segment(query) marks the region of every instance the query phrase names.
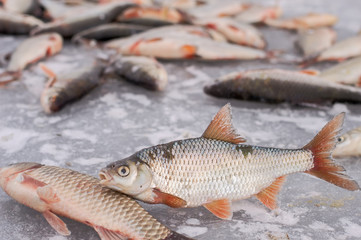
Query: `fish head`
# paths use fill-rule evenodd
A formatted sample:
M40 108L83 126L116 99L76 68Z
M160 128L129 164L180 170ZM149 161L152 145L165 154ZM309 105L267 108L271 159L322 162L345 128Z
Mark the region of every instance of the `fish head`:
M333 151L332 156L337 158L361 156L361 127L360 127L346 133L339 137L338 136L336 148Z
M115 162L102 169L99 174L100 179L102 184L110 188L135 197L140 194L150 189L153 181L153 176L149 166L135 155L129 157Z
M65 104L68 100L67 96L65 96L62 92L58 92L58 89L54 88L45 88L41 96L41 103L46 113L50 113L55 112L61 109L61 107L65 105Z

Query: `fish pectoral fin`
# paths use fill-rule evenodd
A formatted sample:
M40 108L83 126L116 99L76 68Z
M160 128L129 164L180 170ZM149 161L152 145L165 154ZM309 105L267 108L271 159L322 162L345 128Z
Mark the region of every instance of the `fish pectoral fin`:
M53 213L50 211L48 210L42 213L44 217L51 226L60 234L64 236L67 236L71 234L71 233L64 222L57 216Z
M272 210L276 208L277 208L277 195L279 192L286 178L286 176L280 176L282 177L278 177L271 185L264 189L255 196L258 198L259 202L260 201L267 207Z
M46 75L50 78L46 85L46 87L51 87L56 81L56 74L49 68L45 65L41 63L40 62L39 66Z
M60 200L60 199L57 195L55 191L51 186L47 185L46 185L42 187L38 187L37 190L36 189L38 195L41 200L49 204L59 202Z
M102 240L124 240L129 239L128 237L121 234L121 233L110 230L100 226L93 226L95 230L96 230L98 234L101 239Z
M316 70L309 69L305 69L305 70L298 71L301 73L313 76L316 76L320 74L320 72Z
M247 141L239 135L234 128L232 124L231 105L228 103L220 109L218 113L216 114L211 122L203 134L202 137L211 139L215 139L237 144L242 143Z
M233 213L231 209L231 201L227 199L223 199L219 200L216 200L209 203L202 205L216 216L222 219L224 219L228 220L232 219Z
M181 48L182 51L184 55L183 57L186 58L192 58L196 56L197 48L196 46L190 45L183 45Z
M188 203L184 200L176 196L166 193L163 192L158 189L154 188L153 190L153 194L155 194L153 203L162 203L174 208L178 208L185 207L187 204Z

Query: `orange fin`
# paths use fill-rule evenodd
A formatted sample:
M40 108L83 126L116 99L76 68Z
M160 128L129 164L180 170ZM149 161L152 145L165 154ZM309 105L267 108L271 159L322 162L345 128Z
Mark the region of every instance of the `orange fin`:
M307 74L310 75L315 76L319 75L320 72L316 70L307 69L305 70L298 71L301 73Z
M280 176L282 177L278 177L271 185L264 189L255 196L258 198L259 202L260 201L267 207L272 210L276 208L277 208L277 195L279 192L286 178L286 176Z
M100 226L94 226L94 228L97 232L99 236L102 240L123 240L130 239L126 236L121 234L121 233L110 230Z
M344 119L345 113L341 113L336 116L316 135L312 141L302 148L312 151L313 159L313 163L314 167L306 172L307 173L322 179L342 188L352 191L358 190L360 189L357 183L344 173L345 171L343 167L335 163L331 156L331 153L334 148L336 144L336 140L341 130Z
M48 210L48 211L43 212L43 215L44 217L51 226L60 234L64 236L68 236L71 233L64 222L57 216L53 213Z
M227 199L223 199L219 200L216 200L209 203L202 205L216 216L222 219L226 219L228 220L232 219L233 213L231 209L231 202Z
M178 208L185 207L187 204L188 203L184 200L176 196L166 193L163 192L158 189L154 188L153 191L154 195L155 193L154 202L152 203L162 203L174 208Z
M36 191L40 199L49 204L59 202L60 200L60 199L57 195L55 191L51 186L47 185L46 185L42 187L38 187Z
M43 71L49 78L56 78L56 74L49 68L45 65L41 63L39 63L39 66Z
M195 57L197 49L195 46L191 45L183 45L181 49L181 50L183 53L185 58L191 58Z
M360 76L357 83L356 84L357 87L361 87L361 76Z
M236 133L236 131L233 126L232 124L231 105L228 103L220 109L218 113L216 114L211 122L203 134L202 137L211 139L215 139L224 141L237 144L241 143L246 142L246 140Z

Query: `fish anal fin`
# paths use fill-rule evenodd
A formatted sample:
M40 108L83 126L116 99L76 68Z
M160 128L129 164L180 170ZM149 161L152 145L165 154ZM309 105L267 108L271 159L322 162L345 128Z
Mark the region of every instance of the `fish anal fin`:
M110 230L100 226L93 226L94 228L97 232L99 236L102 240L124 240L129 239L128 237L118 232Z
M38 187L37 190L36 189L38 195L41 200L49 204L59 202L60 200L60 199L57 195L55 191L51 186L47 185L46 185L42 187Z
M68 236L71 233L64 222L57 216L53 213L50 211L48 210L42 213L44 217L51 226L60 234L64 236Z
M241 143L246 142L246 140L237 134L232 124L231 105L228 103L220 109L211 122L203 134L202 137L211 139L215 139L237 144Z
M319 75L320 72L316 70L309 69L305 69L305 70L298 71L301 73L313 76L315 76Z
M232 219L233 213L231 209L231 204L230 200L226 199L219 199L221 200L216 200L209 203L204 204L203 206L212 213L219 218L228 220Z
M271 185L264 189L255 196L258 198L259 202L260 201L267 207L272 210L276 208L277 208L277 195L279 192L286 178L286 176L280 176L282 177L278 177Z
M186 45L188 44L184 45L181 48L182 53L184 54L184 58L192 58L196 56L197 47L192 45Z
M163 192L158 189L154 188L153 191L154 196L153 201L153 203L162 203L174 208L178 208L185 207L187 204L188 203L184 200L176 196L166 193Z

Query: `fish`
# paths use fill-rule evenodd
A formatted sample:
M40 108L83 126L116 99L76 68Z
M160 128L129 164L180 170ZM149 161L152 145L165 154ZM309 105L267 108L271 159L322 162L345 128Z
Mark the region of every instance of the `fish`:
M361 56L346 61L338 64L322 71L318 76L328 81L332 82L339 83L356 86L360 87L361 85Z
M323 51L327 49L332 46L336 39L337 35L335 31L333 29L324 27L323 28L309 29L300 29L298 32L298 38L297 43L298 45L301 49L303 53L305 58L308 59L316 57Z
M159 91L163 91L168 83L168 76L166 71L162 64L153 58L141 56L122 56L117 59L114 64L115 72L119 75L124 77L128 81L134 83L143 87L150 90Z
M282 14L282 9L278 6L268 6L256 5L252 5L247 9L236 15L234 17L235 20L238 21L245 23L261 23L265 21L267 19L275 19L279 18Z
M5 11L6 10L0 8L0 33L5 34L13 34L22 35L29 34L31 30L39 26L41 26L45 23L40 20L32 16L24 14L16 13Z
M219 78L213 83L204 87L204 92L210 95L223 98L234 98L248 100L263 100L276 103L283 102L290 102L295 104L304 103L323 103L328 101L335 102L361 102L361 89L358 88L330 82L312 74L314 72L305 71L297 72L288 70L276 69L260 69L258 70L252 70L237 72L233 72Z
M335 24L338 20L339 19L335 16L330 14L310 13L309 14L289 19L267 19L263 22L269 26L287 29L292 30L303 29L314 28L331 26Z
M334 45L320 53L315 59L311 60L310 59L310 63L316 62L329 61L338 61L340 62L350 58L360 56L361 54L361 34L359 34L359 35L345 39L341 41L335 43Z
M99 41L105 41L116 38L126 37L145 31L149 29L148 27L144 26L137 25L131 24L111 23L109 24L105 24L92 28L90 28L80 32L73 36L72 41L77 42L81 40L82 39L89 39Z
M237 14L241 12L250 7L250 4L246 3L243 3L239 1L228 0L224 0L222 1L218 1L208 2L205 4L192 8L186 10L186 12L191 18L195 19L199 19L213 17L219 17L232 16Z
M44 111L48 114L56 112L60 110L68 103L82 97L89 92L98 85L101 81L101 76L105 67L105 65L96 60L89 60L84 62L76 68L68 70L58 74L55 73L45 65L41 63L40 67L49 78L47 83L41 94L41 104Z
M202 1L198 0L163 0L165 1L161 1L160 4L165 7L169 7L183 10L188 9L190 9L202 4Z
M37 62L43 58L52 56L60 52L62 48L63 44L63 39L59 34L55 33L47 33L31 37L23 41L16 49L11 55L8 66L7 67L6 72L0 74L0 78L4 79L8 77L11 78L0 82L0 85L3 85L13 81L17 80L21 75L22 70L26 68L30 64Z
M353 129L349 131L337 138L337 144L335 148L332 153L332 156L335 158L359 157L361 156L361 126L358 127Z
M32 14L38 11L40 11L39 7L40 7L38 2L36 1L38 0L2 0L3 4L3 8L7 11L16 13L27 14Z
M143 149L126 158L112 163L100 170L99 177L103 185L148 203L161 203L173 207L192 207L203 206L216 216L222 219L232 219L231 201L255 196L267 207L274 210L277 206L276 197L287 175L298 172L304 172L322 179L342 188L352 191L360 190L358 184L346 175L343 167L337 165L331 157L331 153L336 143L336 139L342 126L344 118L344 113L337 115L307 144L303 147L298 149L283 149L248 145L243 142L247 141L237 133L232 124L231 109L230 104L226 104L215 116L201 137L175 141Z
M264 49L266 45L264 38L261 32L251 25L246 23L238 22L230 18L223 17L221 18L208 18L198 19L193 21L194 24L206 27L217 31L224 35L226 39L233 43L252 47L262 49Z
M125 195L102 186L97 178L68 169L52 166L48 166L32 162L23 162L0 168L0 186L8 195L20 203L25 205L41 213L49 224L55 230L61 235L67 236L71 234L67 226L57 215L63 216L91 226L95 229L102 240L131 239L185 239L190 239L172 231L158 221L139 205L136 201Z
M77 33L86 29L110 22L116 18L116 16L126 9L135 5L130 3L114 2L116 3L102 4L95 6L97 7L88 8L83 11L80 11L76 14L68 15L67 17L58 19L52 22L46 23L39 27L37 27L31 31L31 35L36 35L41 33L50 32L56 32L66 38L71 37Z

